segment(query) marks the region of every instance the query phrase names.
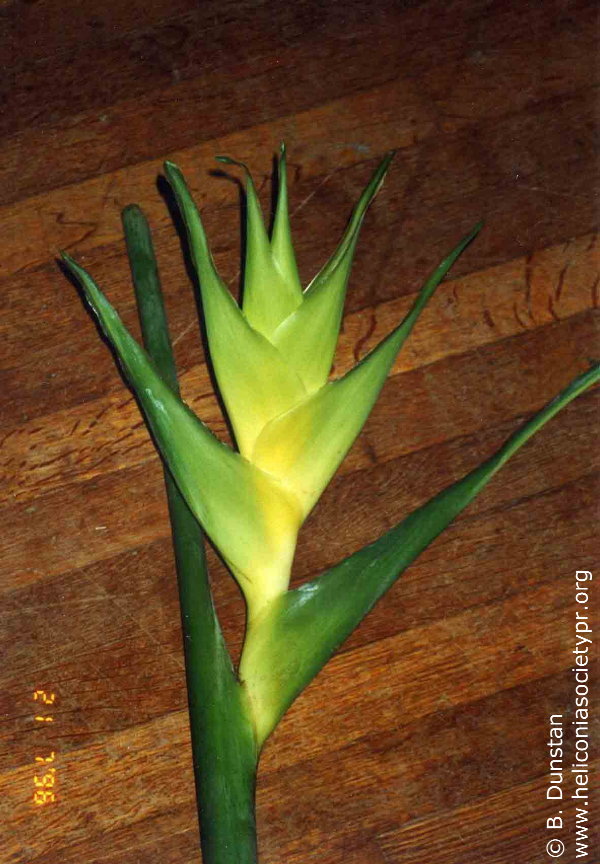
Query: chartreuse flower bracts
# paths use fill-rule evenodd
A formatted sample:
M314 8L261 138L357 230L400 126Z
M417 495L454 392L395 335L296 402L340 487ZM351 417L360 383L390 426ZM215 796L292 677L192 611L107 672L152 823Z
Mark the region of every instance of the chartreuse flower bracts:
M87 298L117 351L149 421L156 440L188 504L222 554L245 595L251 621L274 598L287 589L298 530L362 428L402 344L421 310L451 265L476 232L467 236L428 282L411 313L399 327L347 375L336 381L328 381L342 316L343 305L354 248L365 211L382 182L392 157L386 156L362 196L341 243L329 262L303 293L299 280L289 229L284 152L280 161L280 192L271 240L265 229L254 185L247 174L247 247L242 309L238 305L216 271L199 214L180 170L170 162L165 168L186 225L192 257L198 274L211 359L239 452L221 443L166 386L87 273L66 258L83 285Z
M239 307L216 271L198 210L179 168L168 161L164 168L186 226L190 252L197 273L211 359L238 449L220 442L183 402L178 390L151 242L145 220L137 207L125 210L124 222L148 354L138 345L91 277L69 256L63 255L118 356L167 467L167 480L179 570L184 629L202 620L202 628L189 637L200 651L185 645L205 864L255 861L252 809L254 773L260 748L290 703L408 564L469 503L504 462L552 415L599 377L598 366L582 376L516 434L490 460L433 499L375 543L298 589L289 590L290 573L299 529L359 433L404 342L428 300L460 254L481 229L478 223L429 277L405 319L383 341L343 377L329 381L351 265L362 221L388 170L393 154L386 155L362 194L339 245L328 262L303 291L300 283L290 232L285 148L279 158L278 199L271 236L266 231L253 180L244 165L222 156L219 161L242 166L246 174L247 216L243 300ZM247 604L247 632L237 680L229 663L212 606L198 534L192 542L196 521L202 525L240 585Z

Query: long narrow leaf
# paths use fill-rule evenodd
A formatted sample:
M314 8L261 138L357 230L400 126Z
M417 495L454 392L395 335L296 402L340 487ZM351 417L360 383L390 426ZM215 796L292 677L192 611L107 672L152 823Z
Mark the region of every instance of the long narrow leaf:
M179 491L166 465L164 472L177 568L189 684L189 690L199 686L197 682L201 677L226 674L235 677L219 625L208 585L208 576L202 528ZM176 395L180 395L176 369L160 282L149 225L141 209L136 205L129 205L122 213L123 226L145 348L163 379ZM201 593L204 600L198 604L199 582L203 587ZM215 657L220 657L219 663L215 663Z
M276 600L267 614L250 629L240 671L250 693L259 743L264 742L287 708L374 605L409 565L479 493L510 457L550 419L576 397L600 379L600 364L575 380L550 403L512 435L494 455L477 468L436 496L373 544L367 546L310 582Z
M136 205L130 205L123 210L122 217L128 255L142 332L144 346L161 376L175 394L180 395L177 374L159 276L149 225L141 209Z

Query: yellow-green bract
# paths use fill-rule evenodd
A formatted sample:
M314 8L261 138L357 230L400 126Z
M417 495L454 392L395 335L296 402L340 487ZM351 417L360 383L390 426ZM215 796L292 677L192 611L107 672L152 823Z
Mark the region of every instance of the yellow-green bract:
M337 250L304 291L301 287L292 244L288 212L285 150L282 146L279 164L279 191L272 235L267 234L253 181L247 169L247 237L242 306L237 304L216 270L198 211L180 169L168 161L164 167L187 228L190 249L198 277L211 359L236 440L237 452L218 440L168 386L89 275L68 256L64 258L81 283L88 300L115 349L140 402L162 454L185 499L221 553L245 593L250 624L273 599L287 591L298 531L359 433L413 324L449 268L480 228L478 224L429 278L405 320L359 363L340 379L328 381L340 326L349 273L360 227L368 207L381 185L394 153L385 156L360 198Z

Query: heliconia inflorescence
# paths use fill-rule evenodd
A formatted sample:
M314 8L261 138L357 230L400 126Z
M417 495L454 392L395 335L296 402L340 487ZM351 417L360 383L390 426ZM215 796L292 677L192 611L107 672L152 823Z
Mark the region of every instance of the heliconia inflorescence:
M215 268L199 213L179 168L167 161L166 172L185 222L192 257L198 275L211 358L239 452L218 441L161 378L143 349L137 344L90 276L68 256L63 257L83 285L87 298L118 355L142 405L158 445L183 495L239 582L246 599L251 621L263 607L288 588L298 531L360 431L414 322L454 261L480 229L477 224L428 280L409 314L393 332L341 379L329 381L353 255L364 214L382 183L394 154L386 155L361 196L336 252L303 292L300 284L289 225L285 149L282 145L279 163L279 190L272 235L267 234L253 181L245 166L247 181L247 242L242 305L237 304ZM222 162L238 164L225 157L219 157Z
M482 227L478 223L428 278L404 320L345 376L329 381L351 265L363 217L382 183L394 153L386 155L363 192L335 253L303 291L300 284L289 224L285 148L280 151L278 199L271 236L266 231L252 177L243 164L222 156L220 161L241 166L246 173L247 219L243 301L239 306L216 271L199 214L180 170L170 161L164 167L186 226L190 252L197 272L211 360L235 438L236 450L219 440L181 400L149 228L141 211L134 204L124 211L124 224L146 350L137 343L89 274L65 253L64 262L82 285L87 300L118 357L166 465L166 483L178 572L198 806L205 864L255 864L257 853L254 807L256 769L261 748L291 703L411 562L468 506L500 468L555 414L600 379L600 365L583 373L512 435L492 456L407 516L382 537L295 589L288 588L298 531L360 431L403 344L423 308L456 259ZM224 642L210 592L200 525L207 532L238 582L246 600L248 621L239 668L235 670Z

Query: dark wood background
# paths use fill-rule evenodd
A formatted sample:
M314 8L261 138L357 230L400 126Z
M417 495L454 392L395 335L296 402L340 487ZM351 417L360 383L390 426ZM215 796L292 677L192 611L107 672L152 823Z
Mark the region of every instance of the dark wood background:
M78 295L56 266L57 250L66 248L91 270L133 329L137 325L120 224L120 208L137 201L151 217L186 400L218 433L225 432L207 375L189 280L158 179L165 156L180 163L198 197L220 269L235 290L239 265L239 199L235 184L213 175L215 154L231 154L251 163L267 208L273 155L281 138L289 144L293 222L301 272L307 281L333 249L354 202L384 150L399 148L389 177L366 220L352 277L336 372L346 369L396 323L426 275L481 216L487 224L423 317L358 441L301 534L295 578L314 574L370 540L479 461L600 353L593 317L599 279L594 213L597 5L586 0L381 2L129 0L1 0L0 81L1 530L2 546L0 808L3 860L12 864L191 864L199 859L176 586L160 466L132 400ZM574 574L593 567L598 485L593 482L595 395L589 392L556 419L499 475L474 505L415 563L291 710L265 750L257 792L263 864L544 864L546 821L560 806L547 800L549 715L573 719ZM244 615L234 584L211 554L214 588L227 637L237 652ZM56 801L33 806L35 755L55 753ZM575 862L573 782L565 782L563 864ZM36 688L56 695L52 707L32 700Z

